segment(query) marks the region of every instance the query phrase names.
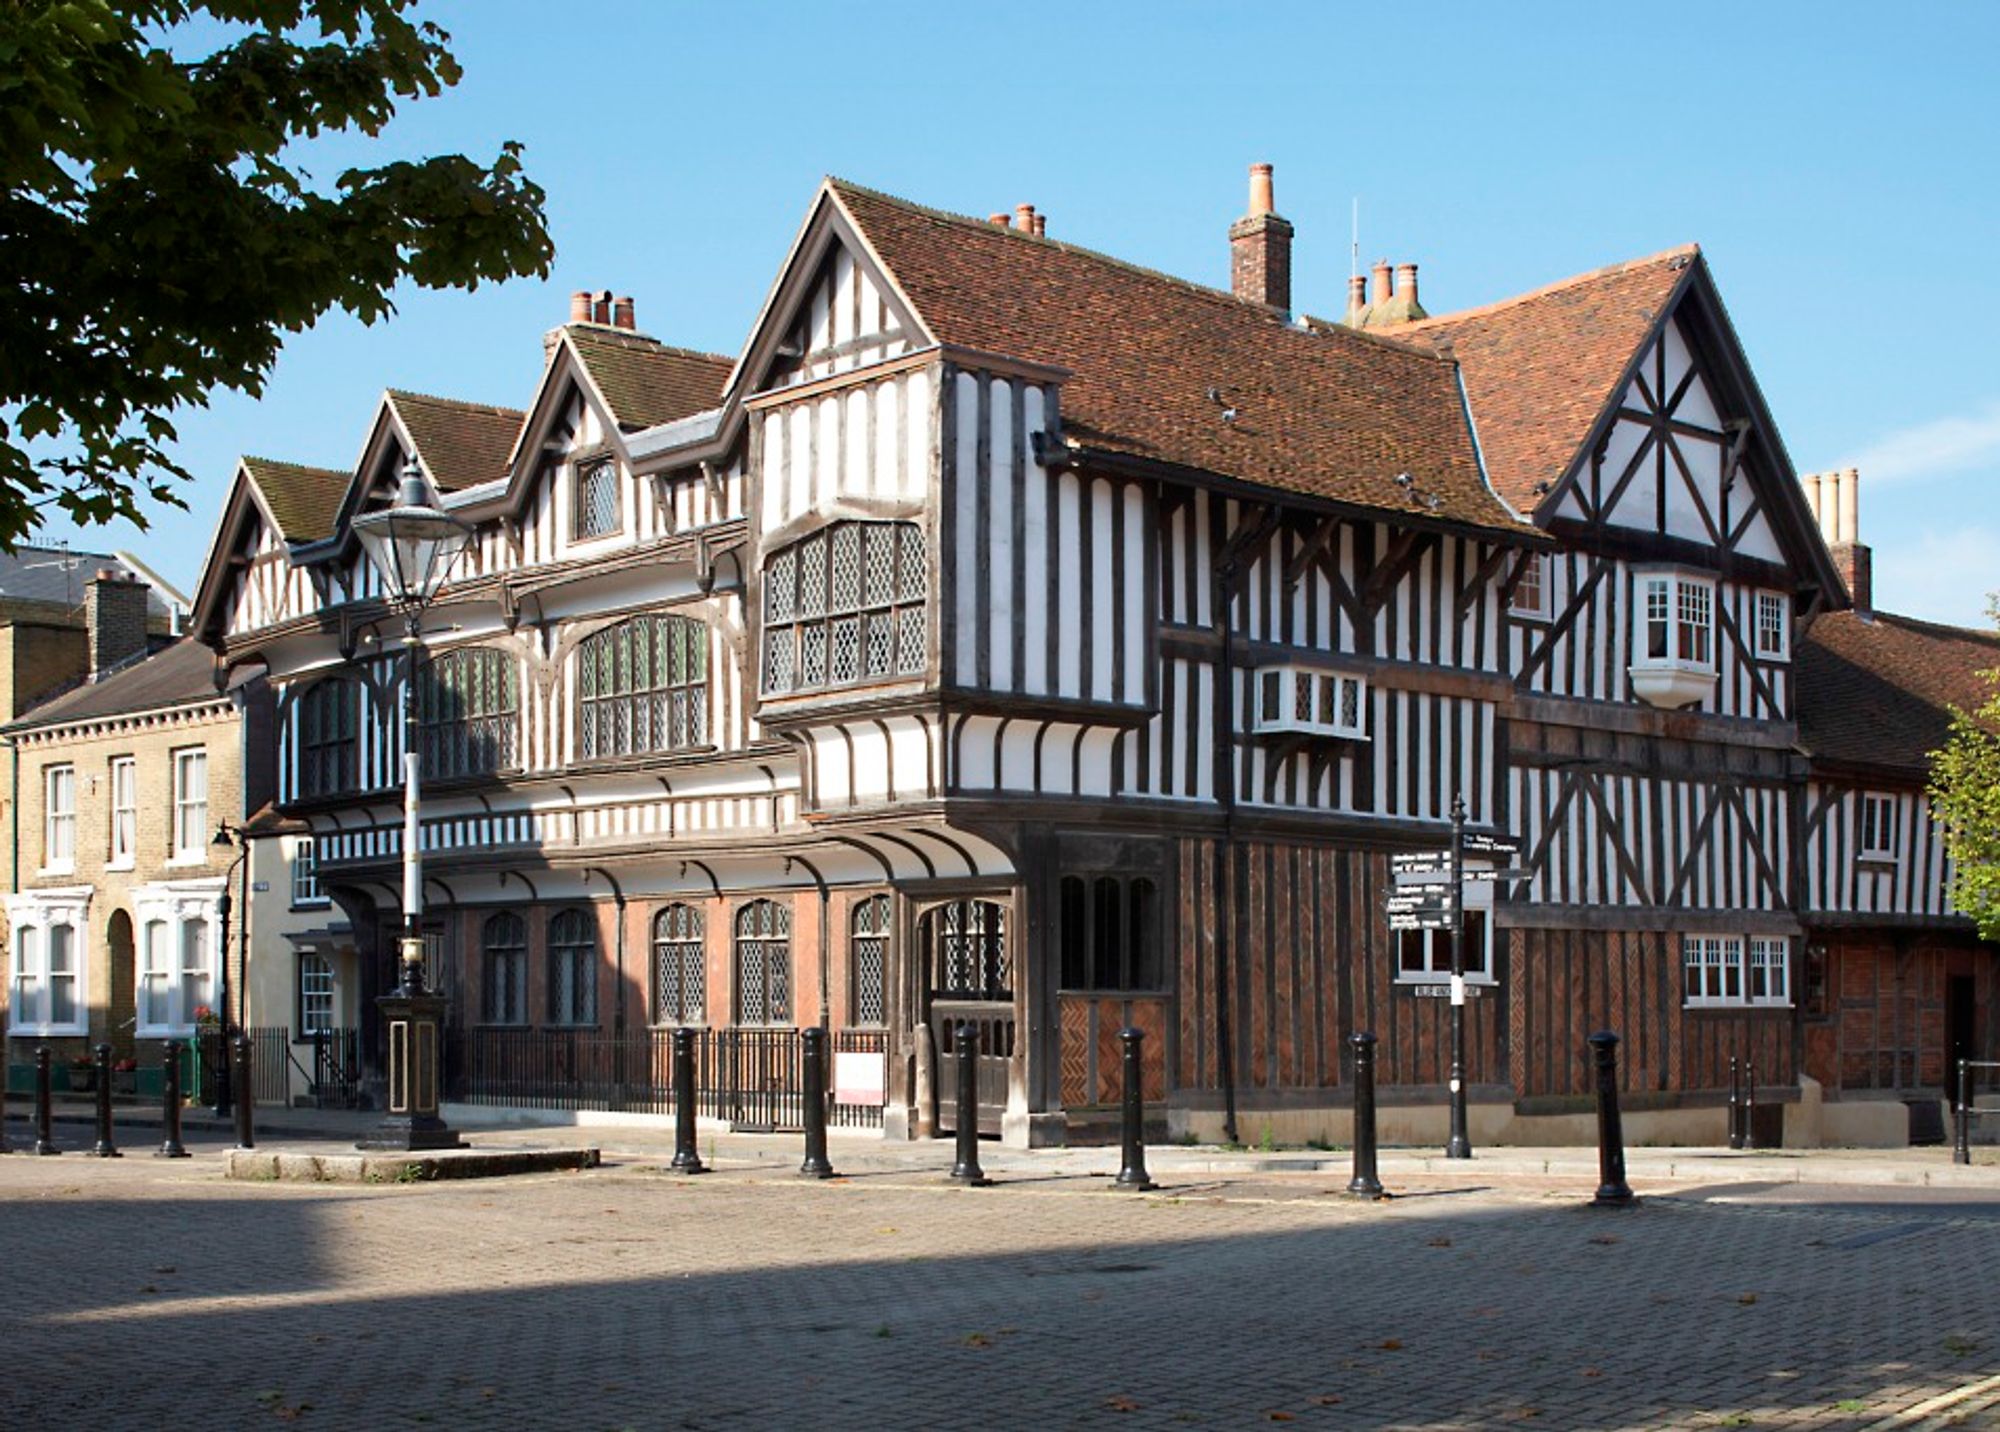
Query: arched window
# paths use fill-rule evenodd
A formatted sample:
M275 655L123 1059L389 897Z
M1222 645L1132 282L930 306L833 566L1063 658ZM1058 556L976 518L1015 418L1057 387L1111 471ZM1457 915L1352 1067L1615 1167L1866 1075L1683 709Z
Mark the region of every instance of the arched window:
M1059 886L1059 964L1061 988L1082 991L1147 992L1164 989L1166 982L1154 882L1144 877L1066 875Z
M548 932L548 970L547 1023L567 1025L594 1025L596 1021L596 974L597 952L595 924L588 909L572 908L563 910L551 920Z
M789 987L791 914L789 908L768 900L755 900L740 908L736 918L736 995L737 1023L746 1025L783 1024L790 1020L790 991Z
M654 972L654 1022L659 1025L700 1024L705 1021L703 919L698 909L678 902L659 910L653 924Z
M996 902L976 899L956 901L928 912L924 918L935 992L946 997L985 1000L1011 999L1011 966L1005 930L1005 908Z
M359 686L350 680L336 678L319 681L301 694L298 727L298 795L308 798L353 792L358 786L358 734Z
M840 521L769 557L764 572L765 637L762 690L777 695L924 673L927 653L926 612L927 573L923 533L915 523Z
M591 635L580 644L578 655L577 750L583 759L621 756L699 746L707 743L707 676L708 630L703 624L678 616L637 617Z
M855 904L852 917L850 940L853 997L851 1023L858 1026L878 1026L885 1023L885 981L890 932L891 902L887 895L877 895Z
M509 652L493 647L470 647L443 654L424 666L418 684L418 708L423 775L426 779L492 774L515 766L519 706L517 664Z
M485 923L482 934L484 985L483 1007L485 1022L492 1024L525 1024L527 1020L526 997L527 936L525 920L510 911L491 916Z

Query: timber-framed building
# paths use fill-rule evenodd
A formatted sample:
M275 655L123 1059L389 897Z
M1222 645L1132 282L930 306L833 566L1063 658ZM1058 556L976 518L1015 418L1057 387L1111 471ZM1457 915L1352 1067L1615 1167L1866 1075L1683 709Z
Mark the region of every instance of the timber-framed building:
M1698 249L1680 248L1461 315L1427 316L1410 265L1358 285L1340 323L1292 313L1288 225L1259 166L1248 214L1230 229L1232 292L1207 289L1050 239L1034 212L964 219L831 179L821 186L740 355L695 354L643 335L630 299L578 294L522 411L387 392L352 471L246 461L235 478L197 601L198 630L230 666L255 665L277 690L279 808L312 829L322 886L354 922L363 999L389 982L399 886L397 631L349 523L389 499L407 461L478 536L433 613L419 690L433 962L459 1029L619 1035L670 1026L879 1029L887 1052L883 1124L893 1137L948 1129L937 1075L960 1019L982 1031L981 1126L1024 1144L1077 1138L1115 1098L1117 1030L1147 1030L1146 1094L1183 1133L1337 1137L1345 1122L1344 1034L1377 1030L1393 1128L1443 1128L1446 939L1386 930L1387 853L1441 843L1456 795L1476 830L1519 837L1526 876L1482 883L1467 913L1475 1132L1483 1139L1580 1107L1589 1029L1623 1030L1626 1085L1664 1129L1719 1130L1729 1056L1752 1053L1773 1101L1799 1098L1806 803L1794 655L1811 624L1849 598ZM1987 970L1975 1021L1994 1017Z

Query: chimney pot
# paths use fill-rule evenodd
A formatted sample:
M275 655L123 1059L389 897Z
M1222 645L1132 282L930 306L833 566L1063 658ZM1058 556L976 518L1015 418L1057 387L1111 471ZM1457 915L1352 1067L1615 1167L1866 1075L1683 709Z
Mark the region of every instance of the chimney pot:
M1412 261L1397 265L1395 276L1395 291L1397 296L1414 310L1418 300L1417 264Z
M608 289L597 293L594 298L592 320L598 324L608 326L612 323L612 309L613 295Z
M591 322L592 310L592 294L588 291L574 291L571 296L569 321L573 323Z
M1036 237L1044 237L1046 230L1046 215L1038 213L1034 217L1034 223L1033 232Z
M1386 304L1392 296L1391 264L1385 259L1380 259L1372 267L1372 304Z
M1027 203L1023 203L1016 206L1015 215L1015 228L1020 231L1032 233L1034 225L1034 205Z
M1248 216L1253 218L1272 214L1274 210L1273 167L1270 163L1253 163L1250 167Z
M1367 307L1367 277L1357 274L1351 276L1348 282L1349 289L1346 316L1347 324L1352 327L1360 327L1362 319Z
M1002 228L1008 227L1010 222L1008 214L1003 211L993 213L988 216L988 221L991 225Z
M613 311L614 327L625 330L634 330L636 326L635 301L632 296L619 296L615 301Z

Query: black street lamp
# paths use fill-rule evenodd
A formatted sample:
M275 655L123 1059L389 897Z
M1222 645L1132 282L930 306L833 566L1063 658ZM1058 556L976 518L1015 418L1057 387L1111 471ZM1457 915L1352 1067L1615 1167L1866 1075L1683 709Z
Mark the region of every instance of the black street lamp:
M401 976L397 989L377 1000L387 1023L387 1117L362 1148L412 1150L458 1147L462 1142L440 1117L440 1045L445 999L425 989L419 808L420 760L416 689L421 641L421 616L472 537L472 528L429 503L420 467L413 459L405 465L396 506L354 518L351 527L381 577L386 598L406 618L402 688L404 800L403 851L403 933L400 940Z
M219 967L220 972L218 1010L221 1028L220 1056L215 1065L213 1113L218 1117L229 1117L232 1111L230 1056L232 1028L229 963L229 938L232 909L229 881L241 868L247 885L247 859L251 848L242 828L232 828L226 823L219 823L211 845L218 848L243 847L226 870L217 903ZM247 927L249 915L246 889L243 899L242 923Z

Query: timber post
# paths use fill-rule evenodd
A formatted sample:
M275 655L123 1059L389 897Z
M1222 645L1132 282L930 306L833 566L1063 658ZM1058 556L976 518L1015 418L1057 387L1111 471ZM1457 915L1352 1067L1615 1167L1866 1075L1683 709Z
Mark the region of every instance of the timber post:
M1959 1165L1970 1165L1969 1131L1971 1102L1970 1064L1966 1058L1960 1058L1957 1062L1955 1119L1953 1162Z
M1730 1083L1728 1107L1728 1148L1739 1151L1745 1147L1741 1106L1740 1070L1740 1058L1732 1054L1730 1058Z
M985 1187L993 1181L982 1173L978 1151L978 1113L977 1064L980 1038L977 1026L970 1021L959 1021L954 1030L954 1053L956 1085L956 1139L955 1162L949 1176L950 1181L969 1187Z
M1114 1184L1116 1190L1139 1192L1154 1190L1158 1186L1150 1178L1146 1167L1143 1134L1143 1067L1142 1063L1143 1031L1135 1027L1121 1029L1123 1084L1121 1118L1122 1130L1121 1167Z
M164 1046L162 1107L164 1135L162 1144L155 1156L165 1158L185 1158L190 1157L182 1141L182 1094L180 1078L180 1058L184 1046L177 1040L167 1040Z
M95 1047L96 1088L95 1092L96 1114L96 1142L92 1153L98 1158L115 1158L122 1157L115 1145L112 1126L111 1076L112 1046L106 1042Z
M685 1027L673 1030L672 1047L676 1137L675 1153L670 1166L683 1174L692 1175L707 1172L698 1152L697 1136L694 1046L695 1032Z
M38 1155L56 1155L61 1152L52 1139L52 1099L51 1090L52 1052L48 1046L42 1045L35 1050L35 1129L36 1137L34 1152Z
M1374 1063L1377 1037L1370 1031L1358 1031L1348 1036L1354 1060L1353 1121L1353 1174L1345 1192L1353 1196L1378 1199L1385 1196L1378 1171L1377 1126Z
M828 1034L826 1028L815 1025L801 1030L802 1094L805 1154L800 1170L801 1176L821 1180L836 1177L829 1159L827 1144L826 1061Z
M254 1149L253 1122L254 1088L252 1082L252 1062L251 1041L247 1035L237 1035L234 1041L232 1054L234 1081L234 1117L237 1147L243 1149Z
M1587 1037L1594 1058L1600 1174L1600 1185L1592 1201L1594 1207L1628 1207L1637 1202L1626 1180L1622 1126L1615 1059L1620 1036L1610 1031L1600 1031Z

